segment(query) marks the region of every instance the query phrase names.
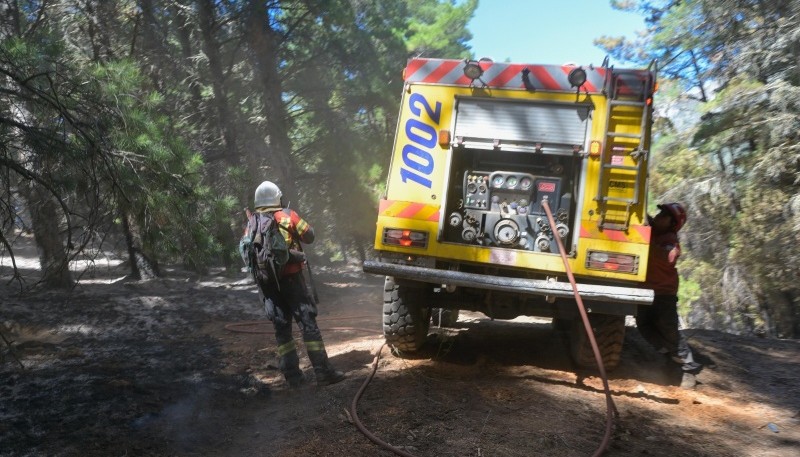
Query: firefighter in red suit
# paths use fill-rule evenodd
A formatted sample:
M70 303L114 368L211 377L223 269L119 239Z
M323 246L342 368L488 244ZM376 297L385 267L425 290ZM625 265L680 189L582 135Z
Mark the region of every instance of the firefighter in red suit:
M292 320L297 321L308 356L314 368L317 385L328 385L342 381L345 377L344 373L335 369L330 363L316 319L317 307L309 293L302 271L305 267L305 257L300 247L300 242L308 244L314 241L314 232L312 227L293 210L285 208L281 199L282 193L276 184L264 180L255 191L254 207L257 212L273 213L290 251L290 257L281 276L279 291L264 291L264 304L267 317L273 324L278 347L279 365L281 371L290 387L295 388L301 386L305 380L303 373L299 367L299 358L296 345L292 335Z
M677 310L679 279L676 263L681 253L681 248L678 233L686 221L686 212L683 206L678 203L658 204L659 213L654 217L648 217L651 228L651 237L645 286L654 290L654 301L652 305L640 307L636 318L637 327L642 336L658 351L668 356L671 361L680 365L683 372L682 387L691 389L696 383L695 375L702 366L695 362L690 347L679 331L679 323Z

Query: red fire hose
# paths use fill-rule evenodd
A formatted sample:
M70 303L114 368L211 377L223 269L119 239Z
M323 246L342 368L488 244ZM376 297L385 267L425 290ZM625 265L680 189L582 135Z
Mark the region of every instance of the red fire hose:
M572 286L578 309L591 345L602 380L606 399L607 412L605 433L602 442L593 455L595 457L602 455L608 446L613 428L614 419L618 413L611 394L605 369L594 334L590 324L586 310L579 293L575 279L570 267L562 241L557 234L554 237L557 243L562 260L569 280ZM551 228L556 226L547 198L546 196L542 201L542 206L547 216Z
M581 297L578 291L577 285L567 259L566 252L560 237L556 234L555 238L563 261L568 278L571 284L581 317L592 348L603 383L607 409L605 433L602 441L592 456L597 457L601 455L607 450L613 429L614 420L618 413L611 394L605 369L599 349ZM384 342L375 353L371 371L356 394L350 406L349 412L357 428L369 439L384 449L402 457L415 457L415 456L382 440L368 430L359 419L357 412L357 405L359 400L376 373L381 352L385 346ZM541 202L551 227L557 226L546 198Z
M357 411L357 405L359 400L376 373L381 352L386 345L384 342L375 353L375 355L370 373L361 386L354 397L349 410L353 422L359 430L363 434L370 440L384 449L402 457L416 457L402 449L400 449L382 440L368 430L359 419Z

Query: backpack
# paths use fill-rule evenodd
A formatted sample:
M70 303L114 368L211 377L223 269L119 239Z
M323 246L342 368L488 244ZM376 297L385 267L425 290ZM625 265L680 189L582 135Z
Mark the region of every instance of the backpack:
M246 247L247 263L253 275L254 280L262 292L267 291L280 290L279 282L285 266L289 259L289 250L287 242L279 229L279 224L272 213L265 213L253 212L249 219L245 237L249 239L249 246Z

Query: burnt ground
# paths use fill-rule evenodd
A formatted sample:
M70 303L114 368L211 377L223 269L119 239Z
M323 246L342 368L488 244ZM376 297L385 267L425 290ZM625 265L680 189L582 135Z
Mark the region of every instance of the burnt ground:
M177 270L167 271L164 279L142 282L126 280L122 267L91 267L73 293L42 292L20 297L8 283L9 268L0 268L0 332L12 345L0 341L0 456L385 456L394 455L376 446L359 432L346 410L370 372L375 353L381 346L380 325L382 278L362 274L356 266L314 270L321 302L319 319L332 362L349 376L341 384L320 388L312 384L298 390L288 390L276 370L275 343L258 304L256 292L242 277L193 277ZM400 358L383 349L377 373L358 404L358 414L364 425L380 438L417 456L591 456L603 438L606 410L601 381L591 373L576 370L569 359L566 339L544 320L491 321L476 313L464 313L455 329L432 329L426 349L412 357ZM701 330L684 330L701 361L706 364L695 390L682 390L662 359L629 326L621 366L610 375L610 385L619 413L608 456L800 456L800 341L762 339ZM312 375L306 358L302 367Z

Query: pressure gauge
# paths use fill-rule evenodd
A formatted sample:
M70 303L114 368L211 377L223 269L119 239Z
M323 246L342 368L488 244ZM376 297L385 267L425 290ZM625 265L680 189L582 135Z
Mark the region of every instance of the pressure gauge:
M513 176L511 176L506 179L506 187L510 189L512 189L516 187L518 182L517 178Z
M505 181L504 177L500 175L494 177L492 181L492 185L493 187L498 188L502 187Z
M532 181L531 178L527 177L523 177L520 181L520 187L522 190L526 190L530 189L532 185Z

